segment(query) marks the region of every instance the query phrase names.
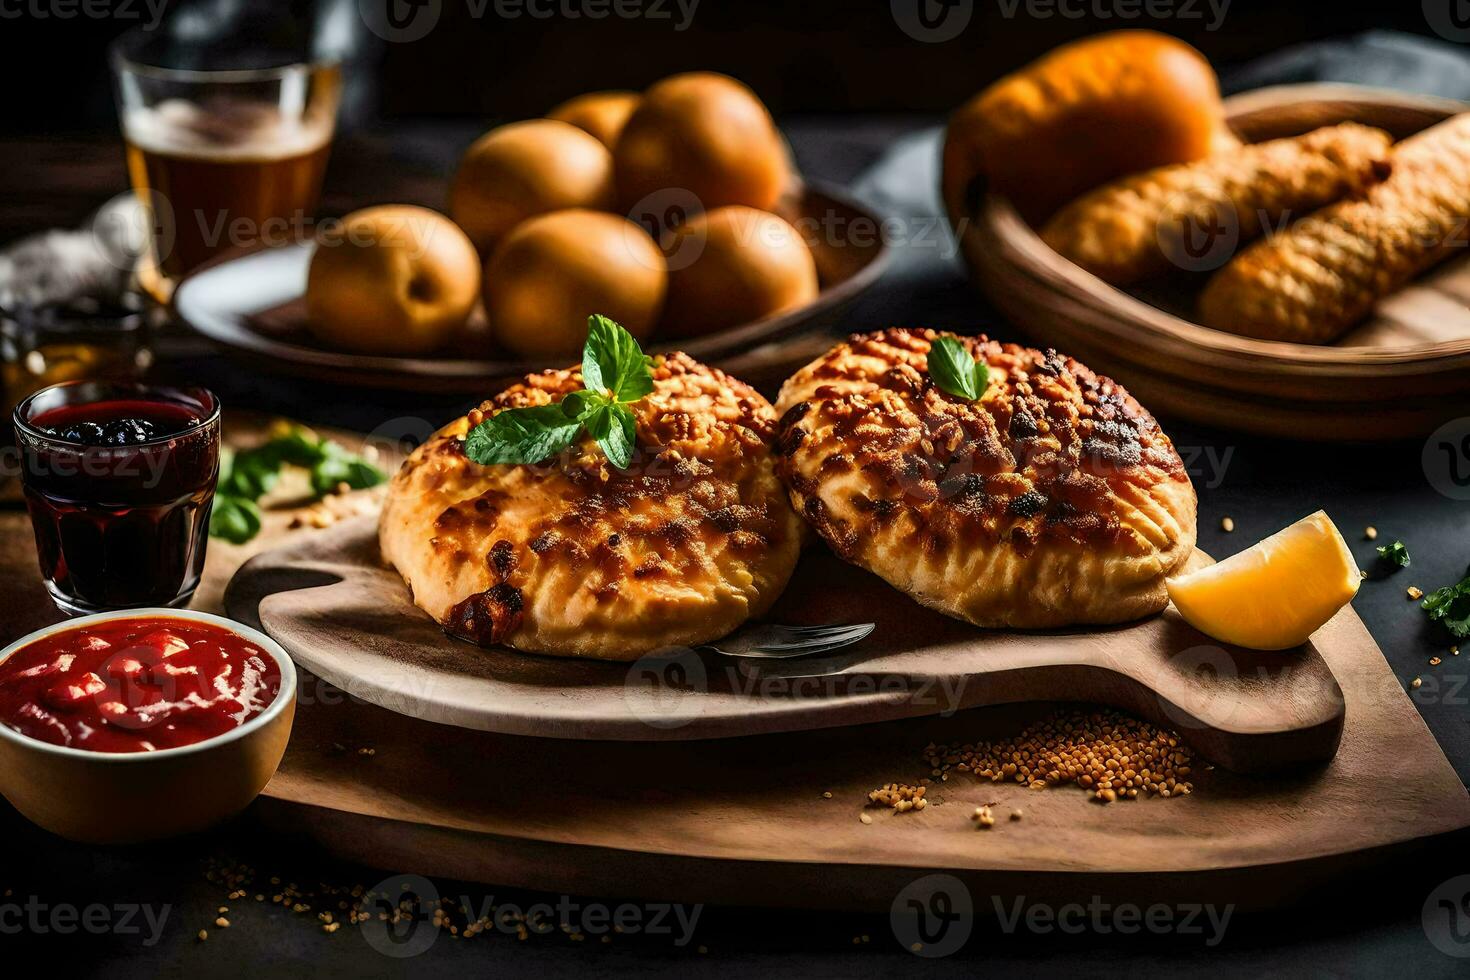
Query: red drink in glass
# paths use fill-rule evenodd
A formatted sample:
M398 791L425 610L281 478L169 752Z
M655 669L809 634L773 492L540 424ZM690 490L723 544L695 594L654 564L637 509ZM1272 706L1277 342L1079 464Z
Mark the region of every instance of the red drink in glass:
M208 524L219 464L219 404L206 389L161 387L127 383L83 382L47 387L17 405L14 418L22 465L22 480L44 580L57 607L71 615L138 607L186 605L199 583L206 551Z

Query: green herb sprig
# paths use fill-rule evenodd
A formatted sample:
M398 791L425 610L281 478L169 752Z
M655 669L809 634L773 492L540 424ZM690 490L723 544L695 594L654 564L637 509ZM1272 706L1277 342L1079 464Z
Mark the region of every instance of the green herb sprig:
M1455 585L1443 587L1425 597L1421 605L1431 620L1442 623L1455 637L1463 639L1470 636L1470 571L1465 577Z
M220 471L210 520L209 535L241 545L259 534L262 524L262 514L257 501L276 486L283 466L293 465L307 470L314 497L320 499L345 484L352 489L361 489L377 485L386 479L385 474L362 458L349 452L335 442L318 438L301 428L293 428L287 432L251 449L233 452L226 450L221 453Z
M559 404L504 410L482 421L467 433L464 449L467 458L482 465L538 463L565 450L577 440L585 428L615 467L625 469L630 465L636 445L635 417L630 406L653 391L654 383L649 361L630 332L604 315L590 316L582 364L584 388L566 396Z
M951 395L971 401L979 400L984 394L989 384L989 369L987 364L972 357L961 341L956 338L946 336L934 340L927 357L927 368L931 377L940 389Z
M1410 563L1410 556L1402 541L1396 540L1392 544L1376 548L1380 561L1386 565L1402 568L1408 567Z

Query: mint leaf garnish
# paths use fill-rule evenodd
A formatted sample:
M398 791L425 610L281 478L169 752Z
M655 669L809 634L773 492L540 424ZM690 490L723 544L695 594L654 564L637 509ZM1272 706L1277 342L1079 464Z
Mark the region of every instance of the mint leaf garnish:
M627 406L619 404L608 404L593 413L585 423L588 430L610 461L620 469L626 469L631 462L636 437L634 416Z
M258 534L262 525L262 516L258 506L253 500L236 496L223 495L215 497L210 514L209 535L242 545Z
M927 358L927 368L931 377L939 388L949 394L972 401L981 399L989 383L989 370L987 364L972 357L961 341L952 337L940 337L933 342Z
M635 402L653 391L653 381L647 358L632 335L620 325L605 316L594 315L589 318L588 335L583 354L583 376L585 388L594 392L610 392L613 400L623 403Z
M351 489L361 489L377 485L386 479L385 474L361 457L349 452L330 440L320 438L300 427L294 427L258 446L236 452L223 450L208 534L239 544L246 542L260 532L263 516L256 501L276 487L282 466L296 466L307 470L314 495L319 498L334 492L344 483Z
M505 410L483 421L467 434L464 453L472 460L483 465L537 463L566 449L577 439L582 427L581 420L567 417L559 403L542 406Z
M464 449L467 458L482 465L539 463L571 446L585 430L594 439L610 462L620 470L630 466L636 446L636 424L630 405L653 391L654 383L649 361L630 332L605 316L591 315L583 359L584 389L570 393L558 404L504 410L480 422L466 437Z

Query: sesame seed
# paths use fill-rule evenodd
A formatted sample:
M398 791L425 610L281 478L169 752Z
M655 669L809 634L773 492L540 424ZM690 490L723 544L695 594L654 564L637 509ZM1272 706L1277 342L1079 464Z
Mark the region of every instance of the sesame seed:
M1235 528L1235 524L1232 518L1228 516L1222 518L1220 527L1225 533L1233 532Z
M1411 688L1416 689L1420 688L1422 684L1422 677L1415 677L1411 682Z
M1364 535L1365 539L1371 541L1376 539L1378 534L1377 527L1369 526L1364 529Z

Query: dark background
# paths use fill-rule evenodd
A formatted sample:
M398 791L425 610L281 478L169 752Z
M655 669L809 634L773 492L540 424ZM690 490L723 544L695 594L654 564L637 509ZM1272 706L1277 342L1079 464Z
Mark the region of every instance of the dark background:
M557 936L538 942L440 943L420 960L387 960L350 931L325 937L314 922L273 906L230 901L227 888L205 878L213 859L242 861L300 883L374 884L387 870L340 866L309 840L262 819L262 806L200 839L125 849L74 847L33 828L0 803L0 894L39 895L52 902L142 901L175 906L165 939L152 949L127 936L0 936L0 976L20 968L16 946L37 946L55 975L163 976L217 974L466 975L751 974L847 977L919 970L947 975L1112 972L1140 975L1364 975L1465 976L1465 964L1428 946L1419 910L1431 886L1470 869L1463 834L1284 912L1240 916L1220 949L1183 937L1004 937L989 925L955 958L921 964L895 943L884 915L709 909L696 939L709 953L657 943L576 944ZM465 0L443 0L439 25L419 42L390 44L359 30L348 33L361 82L355 123L394 143L401 164L389 173L359 153L335 154L325 201L335 213L375 200L442 200L442 176L473 133L501 119L537 115L562 98L594 88L639 88L670 72L693 68L720 69L748 81L780 117L803 171L812 178L848 183L899 137L929 125L994 78L1064 41L1105 29L1144 25L1179 35L1199 47L1222 72L1294 44L1387 28L1434 38L1422 0L1322 4L1280 0L1233 0L1220 30L1206 30L1206 18L1145 19L1003 16L1000 0L977 0L970 26L952 42L923 44L898 28L887 0L700 0L691 28L677 33L670 21L472 18ZM1322 505L1334 516L1365 565L1373 555L1360 530L1373 523L1387 541L1402 536L1415 556L1412 571L1368 582L1354 605L1403 682L1421 673L1463 684L1467 665L1450 659L1432 675L1425 663L1450 642L1403 594L1410 581L1427 588L1455 581L1470 560L1465 505L1433 492L1419 464L1420 442L1348 448L1249 437L1163 419L1178 445L1231 453L1225 472L1195 474L1201 500L1200 545L1216 555L1229 554ZM51 0L0 0L0 240L78 221L125 183L104 53L108 42L138 20L9 16L21 7ZM169 369L208 384L230 405L253 404L312 422L369 430L392 416L447 419L466 407L457 400L340 389L257 373L203 352ZM1016 338L954 266L937 266L907 277L891 277L864 298L849 320L853 327L903 322ZM266 24L264 35L287 43L293 24L360 25L356 0L324 4L208 3ZM1427 686L1411 696L1462 778L1470 778L1470 725L1463 695L1437 694ZM194 937L225 903L236 925L201 944ZM444 894L499 894L527 903L524 893L438 881ZM1233 517L1235 533L1220 530L1223 516Z
M539 115L561 99L599 88L641 88L669 73L697 68L724 71L748 82L776 113L945 113L990 81L1063 42L1103 30L1144 26L1180 36L1201 49L1222 72L1249 59L1297 43L1376 28L1433 36L1421 0L1346 0L1337 4L1296 0L1233 0L1216 28L1207 0L1172 0L1173 17L1069 16L1040 3L1015 7L1011 0L973 0L972 18L957 38L941 43L917 42L897 25L889 0L699 0L687 30L675 30L680 16L674 0L641 0L647 10L659 3L669 18L498 17L493 0L412 0L438 6L440 20L421 40L389 44L362 30L356 0L304 3L287 0L170 0L163 9L218 8L228 17L251 21L279 42L297 25L319 25L316 35L352 40L364 61L381 66L365 104L368 116L467 117L489 121ZM91 132L116 128L103 53L114 36L153 18L143 0L88 0L111 17L15 15L39 6L83 0L0 0L0 118L8 135ZM1096 0L1060 0L1068 12L1091 11ZM1103 9L1127 10L1130 0L1103 0ZM530 0L534 3L578 4L579 0ZM1427 0L1447 7L1461 0Z

